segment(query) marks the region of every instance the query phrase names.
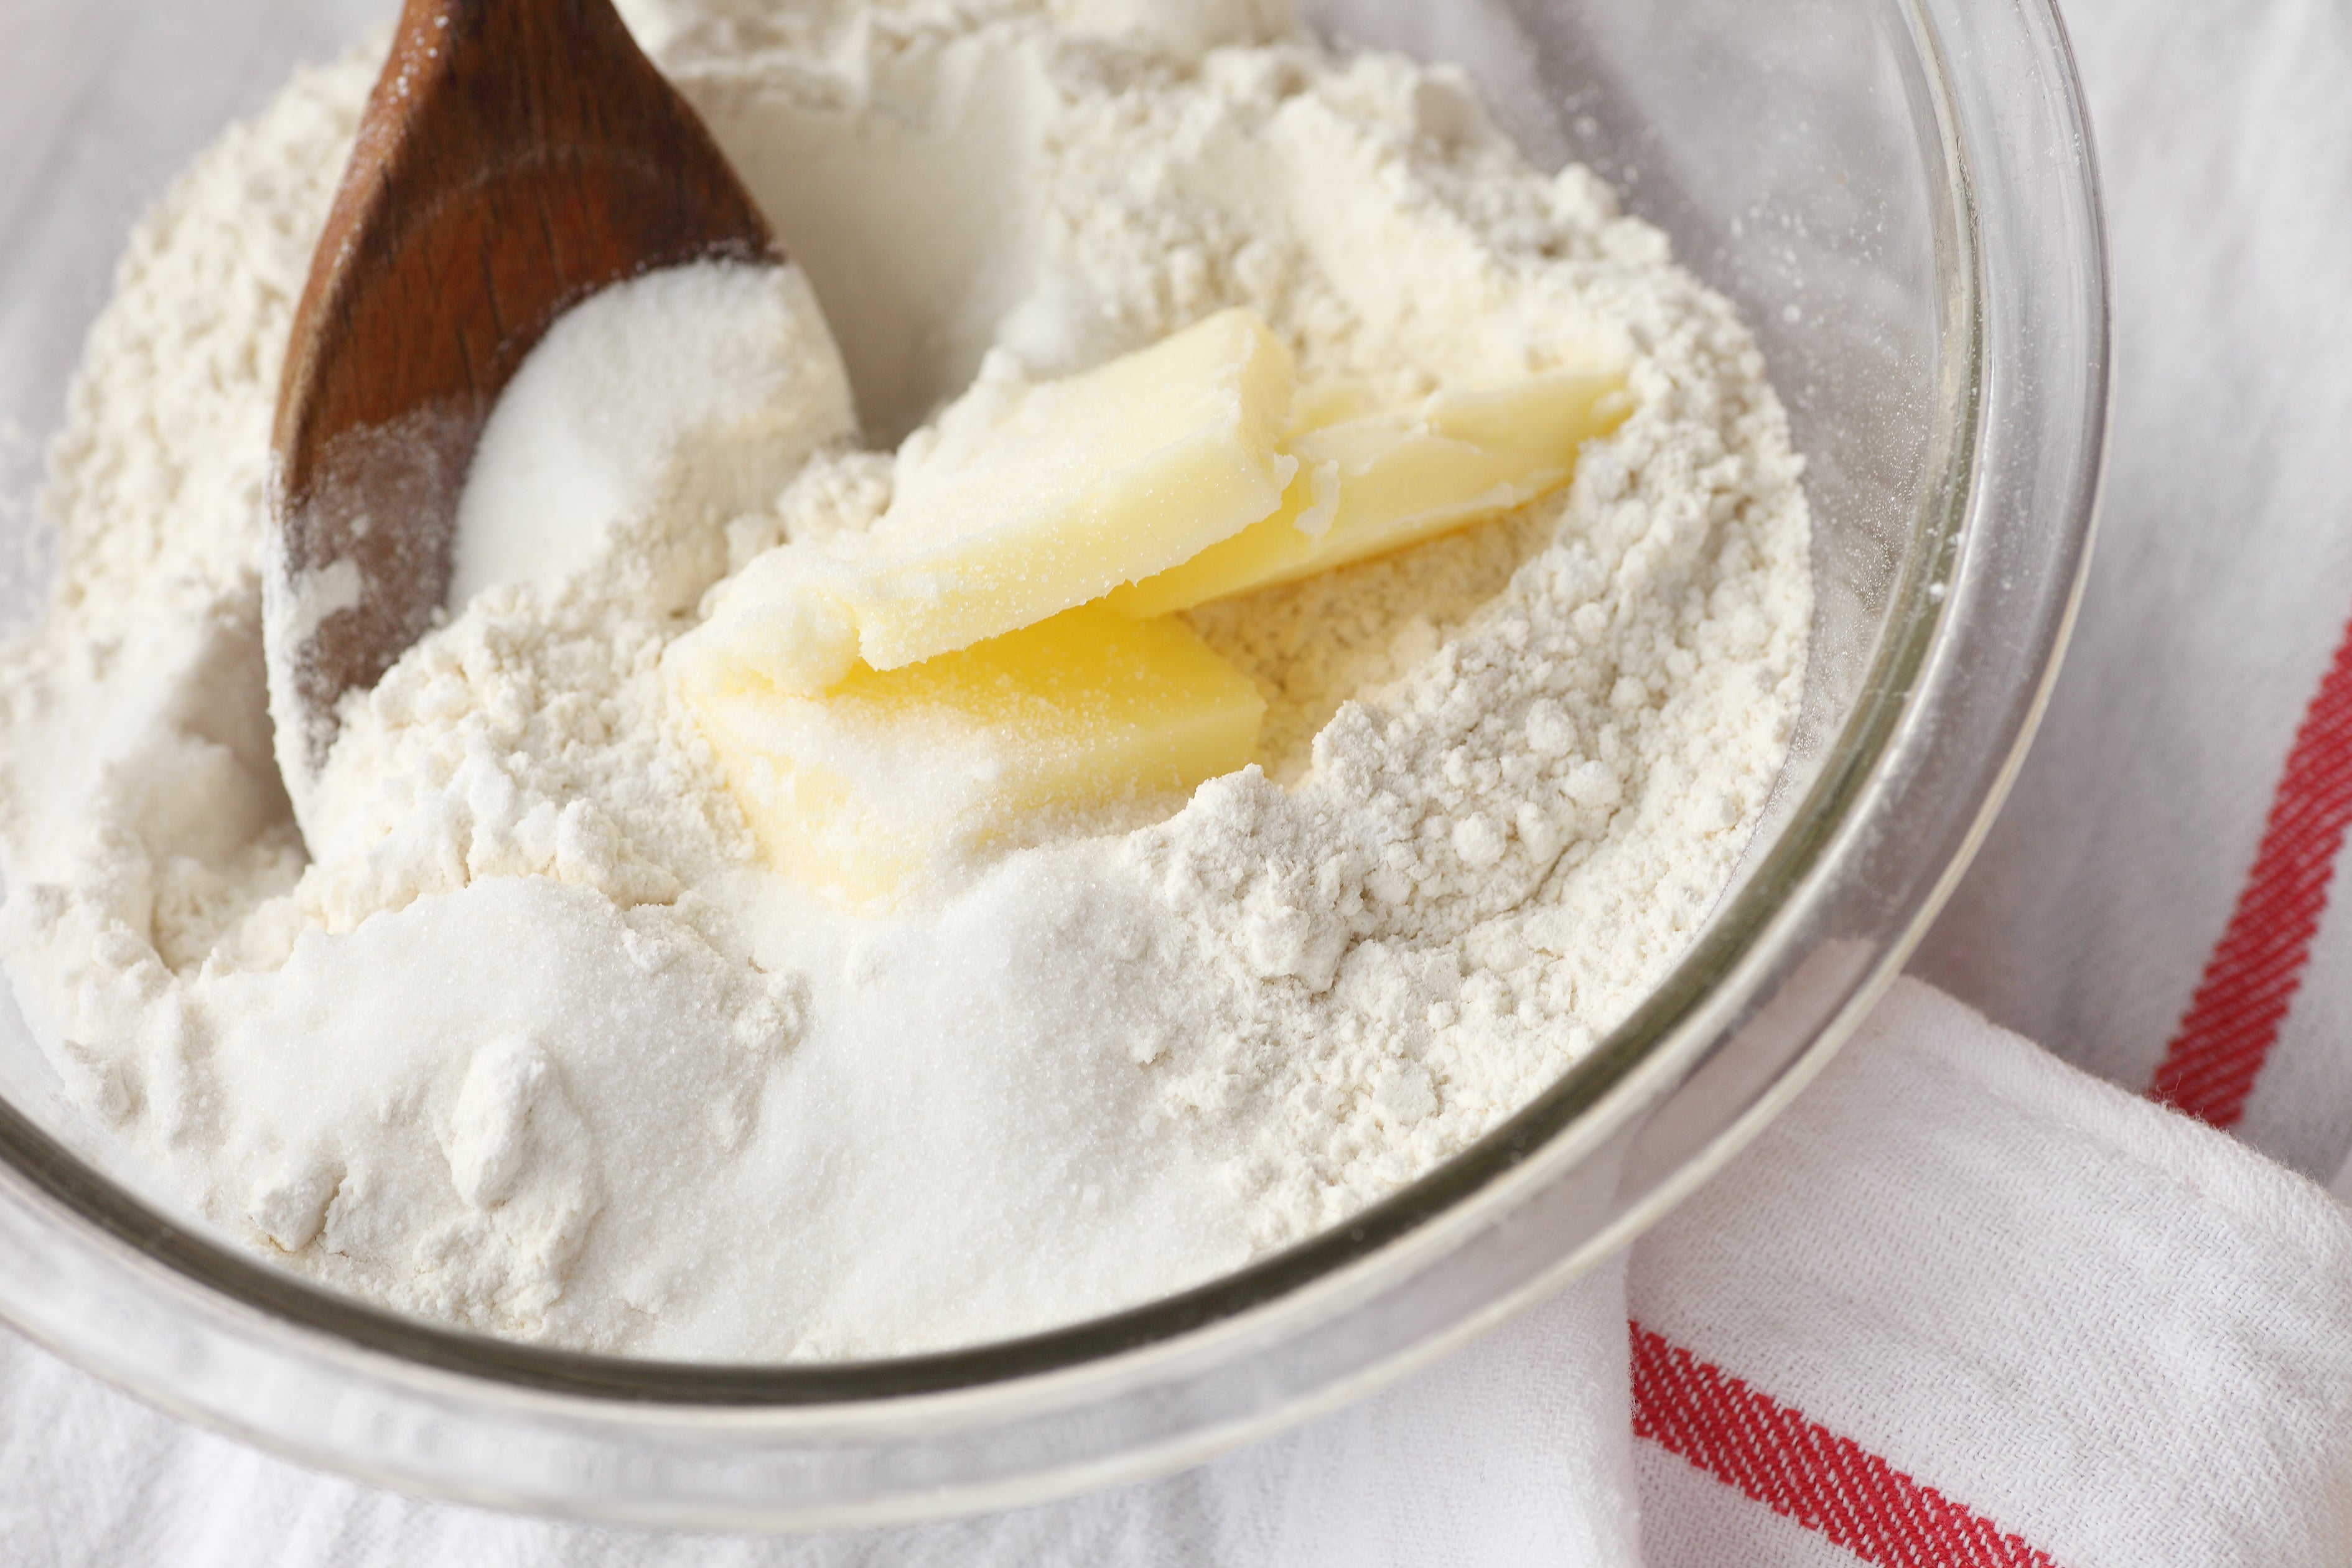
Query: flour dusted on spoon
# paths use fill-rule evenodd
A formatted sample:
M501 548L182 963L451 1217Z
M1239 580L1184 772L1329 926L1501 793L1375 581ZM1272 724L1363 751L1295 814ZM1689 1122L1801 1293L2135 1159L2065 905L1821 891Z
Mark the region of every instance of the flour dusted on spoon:
M236 1239L332 1286L467 1327L599 1351L740 1360L889 1355L1035 1331L1189 1287L1350 1215L1490 1131L1625 1016L1686 947L1729 879L1787 752L1810 622L1807 517L1781 415L1748 335L1588 174L1529 170L1450 71L1323 53L1257 5L663 3L633 15L779 226L793 269L656 275L575 312L509 393L472 480L451 618L344 710L301 836L272 768L257 638L271 408L293 304L376 62L314 69L204 156L137 234L78 382L49 494L64 568L51 611L0 658L0 818L7 973L67 1091L136 1163ZM1553 499L1418 548L1190 613L1189 625L1265 697L1265 765L1094 818L1045 820L950 868L937 891L884 914L843 913L771 871L660 666L717 584L778 546L858 534L889 507L895 462L982 369L1044 379L1083 372L1234 306L1269 322L1308 382L1360 384L1393 402L1602 358L1629 364L1633 410Z

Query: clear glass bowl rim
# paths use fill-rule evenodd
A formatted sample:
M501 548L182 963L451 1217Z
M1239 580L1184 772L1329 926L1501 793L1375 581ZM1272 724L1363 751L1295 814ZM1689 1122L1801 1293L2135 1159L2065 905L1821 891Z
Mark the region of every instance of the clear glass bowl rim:
M1013 1342L885 1362L785 1367L679 1364L552 1351L423 1324L313 1287L183 1229L78 1160L11 1105L0 1100L0 1195L48 1205L53 1220L156 1287L251 1333L301 1340L318 1358L467 1399L487 1384L528 1405L628 1421L632 1413L729 1412L739 1434L907 1401L1026 1389L1053 1403L1044 1385L1124 1368L1130 1386L1160 1352L1198 1352L1213 1330L1229 1341L1264 1337L1268 1312L1318 1292L1356 1298L1379 1289L1382 1260L1479 1200L1496 1205L1643 1115L1718 1042L1729 1016L1764 984L1773 944L1796 933L1795 906L1895 763L1957 602L1952 589L1970 518L1990 503L1979 453L1986 395L1982 243L1972 146L1927 0L1900 0L1912 17L1944 126L1965 305L1946 336L1959 374L1948 377L1942 477L1931 485L1895 616L1861 702L1785 831L1661 989L1588 1058L1481 1142L1342 1226L1192 1290L1129 1311ZM1729 1157L1841 1043L1925 930L2005 791L2041 710L2079 594L2103 461L2108 329L2105 260L2095 165L2070 53L2047 0L2021 0L2016 11L2048 35L2050 79L2077 128L2084 229L2067 237L2095 265L2085 351L2096 365L2080 422L2074 510L2048 524L2068 534L2055 556L2066 574L2020 631L2038 676L2016 699L2008 749L1980 760L1969 829L1910 893L1906 913L1764 1097L1746 1105L1663 1183L1570 1258L1439 1342L1344 1380L1348 1395L1400 1373L1535 1297L1633 1236ZM364 1474L366 1458L291 1444L126 1366L97 1335L65 1335L48 1317L35 1314L27 1329L73 1359L184 1413ZM1255 1434L1233 1428L1211 1445L1164 1448L1154 1468ZM394 1468L381 1478L459 1494L467 1489ZM1057 1484L965 1501L999 1503L1074 1489ZM1279 1420L1295 1419L1333 1397L1285 1405Z

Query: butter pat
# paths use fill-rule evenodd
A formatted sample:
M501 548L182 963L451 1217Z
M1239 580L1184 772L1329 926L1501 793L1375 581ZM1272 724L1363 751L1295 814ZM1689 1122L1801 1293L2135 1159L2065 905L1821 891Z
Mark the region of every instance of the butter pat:
M899 668L1028 626L1187 560L1276 511L1297 467L1279 448L1288 426L1296 377L1289 353L1254 314L1238 309L1215 315L1150 347L1066 381L982 387L943 419L929 447L901 460L893 506L868 538L850 598L859 656L877 670Z
M1134 621L1091 605L954 653L886 672L860 666L820 699L787 695L732 660L688 654L667 664L674 689L719 758L731 791L773 868L835 901L856 906L887 901L922 878L936 860L985 846L1036 813L1088 811L1141 795L1183 791L1251 763L1266 705L1254 686L1179 621Z
M1531 502L1568 483L1581 443L1612 431L1631 409L1622 374L1558 371L1495 387L1441 392L1411 413L1364 415L1303 430L1286 444L1300 468L1278 511L1179 566L1110 595L1108 603L1124 614L1145 619L1296 580L1407 546Z

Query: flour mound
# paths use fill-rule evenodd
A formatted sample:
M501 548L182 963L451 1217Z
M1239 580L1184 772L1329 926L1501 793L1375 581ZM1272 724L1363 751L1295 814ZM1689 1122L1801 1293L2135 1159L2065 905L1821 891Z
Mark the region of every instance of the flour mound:
M772 216L841 352L802 350L789 299L769 304L788 372L744 381L760 418L706 409L681 482L612 482L593 507L510 491L499 507L574 552L534 576L487 547L465 600L371 692L348 699L304 839L273 767L259 647L270 416L291 312L377 61L361 55L308 73L205 154L138 230L75 387L47 496L64 564L48 614L0 654L0 955L71 1101L157 1181L238 1242L332 1286L448 1322L556 1344L633 1353L749 1360L891 1355L1031 1331L1181 1289L1344 1218L1487 1132L1625 1017L1685 949L1727 884L1783 762L1801 694L1811 611L1807 513L1782 414L1747 332L1587 172L1529 169L1452 70L1324 52L1267 2L649 0L630 10ZM1481 528L1190 617L1269 698L1266 764L1107 820L1050 823L955 872L940 901L870 918L824 909L771 874L657 667L710 586L770 547L864 529L889 504L893 447L962 392L992 353L1034 377L1082 371L1231 305L1258 310L1316 380L1362 381L1391 399L1601 359L1630 363L1634 411L1559 496Z

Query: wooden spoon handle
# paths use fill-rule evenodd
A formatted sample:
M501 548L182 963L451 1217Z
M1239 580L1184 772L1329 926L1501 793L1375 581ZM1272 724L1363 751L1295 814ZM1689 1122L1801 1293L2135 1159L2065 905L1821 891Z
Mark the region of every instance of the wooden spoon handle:
M610 0L408 0L319 248L291 339L276 426L282 570L289 582L355 563L358 600L319 621L289 658L304 728L299 759L315 769L332 738L334 702L347 689L370 687L431 624L450 584L457 507L471 457L495 399L559 313L593 291L649 269L709 258L781 259L771 230L698 118L636 47Z

